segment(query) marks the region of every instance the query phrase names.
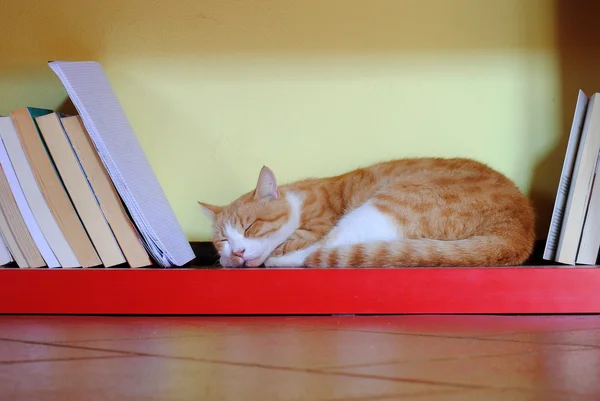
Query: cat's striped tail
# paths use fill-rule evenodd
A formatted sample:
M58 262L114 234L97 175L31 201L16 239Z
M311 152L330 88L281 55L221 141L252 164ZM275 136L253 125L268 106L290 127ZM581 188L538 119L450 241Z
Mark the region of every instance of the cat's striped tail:
M332 248L319 248L307 257L304 264L308 267L397 267L492 266L515 266L524 263L533 250L533 241L528 241L519 236L478 236L465 239L448 241L425 239L409 239L394 241L383 241L364 244L357 244Z

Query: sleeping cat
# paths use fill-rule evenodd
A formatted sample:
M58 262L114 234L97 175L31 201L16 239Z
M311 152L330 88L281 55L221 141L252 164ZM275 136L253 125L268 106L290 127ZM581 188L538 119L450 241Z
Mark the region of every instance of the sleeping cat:
M279 187L274 174L267 166L261 169L255 189L226 206L217 206L200 202L201 208L213 223L212 240L220 256L220 264L225 267L257 267L262 265L284 267L378 267L429 266L501 266L520 265L530 256L534 242L534 211L530 202L506 176L472 159L414 158L384 162L332 177L301 180Z

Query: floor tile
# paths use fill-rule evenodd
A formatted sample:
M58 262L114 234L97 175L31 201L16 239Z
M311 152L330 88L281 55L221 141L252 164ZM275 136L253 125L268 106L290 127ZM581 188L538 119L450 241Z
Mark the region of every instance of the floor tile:
M418 362L374 365L342 369L336 371L393 378L414 379L426 379L447 383L454 383L466 385L474 385L499 389L517 389L548 393L562 391L575 396L576 394L600 397L600 349L591 348L575 350L568 350L552 348L546 348L537 352L527 354L480 358L468 358L440 361Z
M323 369L406 361L421 361L514 354L537 352L546 349L568 349L581 347L565 347L533 343L508 342L457 338L434 337L388 333L375 333L348 331L326 331L269 332L234 335L155 339L88 342L84 345L100 349L130 351L148 354L170 356L186 356L211 361L227 361L239 363L262 364L277 366L315 368Z
M222 335L226 334L269 331L294 331L311 330L307 326L300 327L290 324L286 324L285 320L254 318L215 318L193 317L107 317L85 316L0 316L0 338L32 340L41 340L46 342L112 340L116 339L178 337L210 335Z
M383 315L379 316L328 316L298 317L288 322L300 326L309 326L313 328L347 330L402 333L457 337L477 337L507 334L589 329L600 329L600 316L594 315L570 316L505 316L483 315L423 315L389 316Z
M271 370L161 358L149 358L136 357L111 360L72 361L13 365L0 365L0 399L9 401L40 400L48 401L79 400L113 400L176 401L180 400L225 401L259 401L300 400L314 401L356 398L375 401L379 396L392 394L397 397L436 394L447 389L443 387L389 380L365 379L332 374L318 374L300 371ZM456 391L455 387L447 391Z
M404 401L408 400L423 401L597 401L590 396L562 393L558 393L550 391L533 392L527 391L501 390L464 390L457 392L434 393L404 396L406 395L383 395L379 398L372 399L360 398L350 398L336 401Z
M600 399L600 316L332 316L246 317L178 317L0 316L0 400L63 400L67 399L170 400L190 399L213 400L245 400L375 401L379 400L590 401Z
M594 316L445 316L333 316L263 317L134 317L56 316L0 316L0 338L53 341L86 341L140 338L180 337L270 331L337 330L418 334L437 336L464 337L475 337L571 330L594 329L600 330L600 317Z
M532 342L552 344L561 344L584 345L600 347L600 329L581 329L577 330L558 331L546 332L523 333L494 336L493 338L501 340L527 342Z
M0 364L5 363L14 363L38 360L69 359L76 358L109 357L121 356L112 352L90 350L86 350L63 347L35 344L10 341L0 341Z

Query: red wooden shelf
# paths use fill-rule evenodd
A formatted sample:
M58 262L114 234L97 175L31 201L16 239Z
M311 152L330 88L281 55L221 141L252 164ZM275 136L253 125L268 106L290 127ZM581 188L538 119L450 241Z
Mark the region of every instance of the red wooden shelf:
M0 313L7 314L281 314L517 314L600 313L600 269L596 267L553 267L536 266L508 268L425 268L391 269L68 269L0 269Z

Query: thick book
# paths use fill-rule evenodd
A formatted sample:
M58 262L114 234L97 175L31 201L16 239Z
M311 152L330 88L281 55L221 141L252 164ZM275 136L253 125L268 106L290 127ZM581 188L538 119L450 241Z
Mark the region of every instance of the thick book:
M82 267L88 267L99 266L101 262L69 198L41 136L35 118L54 112L44 109L26 107L12 111L10 115L12 119L37 183L60 230L75 255L78 262Z
M11 254L6 244L6 242L0 232L0 266L5 266L13 262L13 259Z
M581 90L579 90L571 126L568 143L564 159L552 215L548 234L543 256L547 260L556 260L557 248L563 223L563 219L571 187L572 176L574 171L576 158L589 101L588 96Z
M600 148L600 94L596 93L591 98L589 102L578 148L570 187L556 253L556 261L568 265L575 265L586 214L591 193L597 159Z
M2 207L0 207L0 233L6 242L6 244L17 265L22 268L27 268L29 266L15 236L10 228L6 214ZM0 190L2 190L1 186Z
M191 261L195 256L189 243L145 154L118 100L100 63L91 61L73 62L55 61L48 64L60 79L83 122L102 161L142 237L149 252L158 265L166 267L174 265L181 266Z
M109 267L125 263L125 259L110 227L98 203L91 187L68 139L58 113L51 113L36 118L40 131L64 185L79 216L104 266Z
M7 225L1 229L4 235L10 232L9 236L13 238L18 248L19 257L24 257L27 267L44 267L46 265L32 237L20 212L15 198L10 187L7 177L3 169L0 164L0 209L4 216L4 222Z
M10 117L0 117L0 135L6 150L9 161L1 157L0 160L4 168L8 163L12 166L25 200L31 211L31 216L27 217L29 224L37 223L44 239L48 244L58 263L63 267L81 267L49 207L43 194L37 182L32 168L29 163L25 150L21 143L16 129ZM13 193L17 195L16 184L13 179L12 184ZM54 267L47 257L47 253L43 253L45 259L50 267ZM35 236L36 232L30 229L30 233ZM25 206L21 200L22 211ZM42 253L44 249L38 245ZM37 243L42 240L36 238ZM3 155L0 148L0 157ZM4 169L8 173L8 168Z
M130 267L142 267L151 265L152 263L141 239L134 225L131 221L113 184L93 145L79 115L60 118L68 138L90 186L104 215L116 238Z

